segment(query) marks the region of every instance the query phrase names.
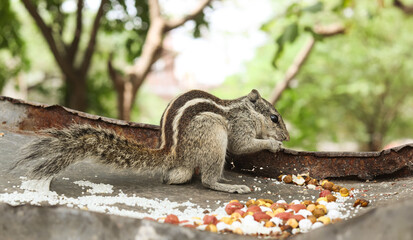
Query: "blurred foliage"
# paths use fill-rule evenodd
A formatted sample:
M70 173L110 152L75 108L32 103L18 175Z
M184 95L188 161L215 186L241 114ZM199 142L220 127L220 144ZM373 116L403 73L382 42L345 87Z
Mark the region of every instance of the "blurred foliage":
M20 23L15 13L11 7L11 0L3 0L0 6L0 74L0 93L3 88L7 80L17 75L22 69L27 68L29 63L26 57L25 50L25 44L19 32L20 28Z
M313 28L317 25L322 25L329 24L332 22L341 22L345 20L345 9L349 9L353 4L353 0L335 0L323 1L306 1L292 2L287 7L284 13L280 16L275 17L275 18L262 26L262 30L263 30L273 35L277 47L271 62L275 68L277 66L278 62L283 55L285 47L295 42L299 37L301 35L309 33L318 41L322 41L324 37L321 35L316 33Z
M410 92L413 87L413 61L411 49L411 39L413 31L413 18L407 17L388 3L384 8L373 1L359 1L350 8L343 9L349 16L346 20L347 34L335 37L317 43L309 58L292 84L283 94L276 106L289 125L291 140L286 146L316 151L318 141L354 141L360 144L362 149L367 149L372 137L383 137L385 143L394 139L407 138L413 136L413 96ZM248 64L246 74L232 76L226 83L223 91L230 89L234 96L245 93L237 90L240 82L246 83L246 87L259 89L264 96L269 96L271 90L286 70L310 33L302 33L289 47L284 49L284 54L280 57L278 69L269 66L273 59L273 53L277 46L270 42L257 51L257 57ZM224 93L217 91L218 96ZM281 34L277 31L274 35Z
M23 6L20 1L5 0L0 5L0 92L6 81L19 74L23 77L29 90L28 95L30 100L42 101L63 104L66 87L61 78L57 77L61 74L51 52L38 28ZM146 35L150 24L147 0L110 0L105 7L106 12L101 22L95 52L87 78L88 98L88 112L110 117L116 117L116 94L107 72L107 61L111 52L114 56L114 60L117 66L129 65L140 56ZM62 42L57 41L58 48L68 47L72 41L76 26L76 14L78 1L70 0L37 0L33 2L37 7L39 13L46 23L52 29L55 36L62 36ZM92 24L96 11L86 0L83 9L83 21L82 29L84 33L80 40L80 54L76 55L75 62L79 65L90 34ZM209 26L202 13L194 20L195 24L193 35L198 38L201 32L200 28ZM133 115L137 116L139 112L135 107ZM27 76L22 70L27 70ZM99 3L94 3L95 8ZM18 16L14 12L19 12Z
M326 1L316 0L312 1L283 1L286 9L262 26L262 30L269 34L268 42L257 50L255 58L247 64L245 71L229 77L223 85L213 91L217 96L228 99L247 94L253 88L258 89L263 97L268 97L274 87L283 77L286 70L307 39L312 37L317 40L314 49L296 78L284 93L276 106L288 124L291 140L285 146L316 151L319 141L355 141L362 146L368 145L374 135L388 142L394 139L413 137L413 96L410 92L413 87L413 80L411 42L413 30L413 19L392 6L392 0L377 1L361 0L336 0ZM21 73L27 83L31 100L63 103L62 94L57 94L57 89L64 93L64 85L51 53L35 25L19 1L4 0L0 5L0 91L6 81ZM147 1L110 0L100 31L95 54L88 77L88 112L111 117L116 117L116 95L107 73L106 62L110 53L114 53L116 66L128 65L139 57L149 25L148 6ZM52 28L63 35L64 40L70 41L75 27L76 10L62 11L62 5L69 0L36 0L41 14ZM132 115L134 119L139 115L142 122L157 122L161 114L166 101L153 96L143 87ZM313 31L316 24L325 25L341 22L348 29L345 35L324 39ZM83 14L85 19L83 31L89 32L95 11L86 5ZM194 37L200 36L200 27L209 25L204 16L195 19ZM84 50L88 38L82 38L80 43ZM273 1L278 9L280 1ZM27 70L27 75L21 70Z

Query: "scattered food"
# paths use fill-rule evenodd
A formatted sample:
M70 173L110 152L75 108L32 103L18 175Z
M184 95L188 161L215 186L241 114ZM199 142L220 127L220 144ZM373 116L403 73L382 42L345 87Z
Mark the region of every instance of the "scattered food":
M362 207L367 207L369 203L369 201L364 199L357 199L354 204L353 207L356 207L360 205Z

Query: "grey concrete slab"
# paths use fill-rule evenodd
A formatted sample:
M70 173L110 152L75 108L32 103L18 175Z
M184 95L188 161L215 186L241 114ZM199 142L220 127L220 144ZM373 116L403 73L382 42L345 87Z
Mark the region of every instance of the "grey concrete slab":
M159 176L137 174L131 171L112 170L104 166L84 162L70 167L55 177L51 183L51 190L56 192L57 194L75 198L88 195L82 187L73 183L79 180L85 180L96 183L103 183L113 185L114 194L106 194L106 196L114 195L120 192L150 199L162 199L167 198L171 201L182 203L189 200L200 207L213 210L224 205L223 203L235 199L246 201L250 198L266 198L274 200L284 199L288 202L296 199L301 200L306 199L315 200L318 196L320 191L307 189L302 186L291 185L277 182L272 179L259 178L252 175L243 175L229 171L225 172L225 176L235 184L246 184L256 190L250 194L231 194L211 190L203 187L198 176L189 183L181 185L166 185L161 183ZM356 180L345 180L339 179L331 180L335 183L348 188L356 188L355 198L364 198L370 200L371 204L366 208L351 210L350 218L355 218L349 224L356 225L365 220L357 217L370 210L381 208L385 206L391 206L400 202L411 201L413 194L413 176L399 179L380 179L368 182ZM8 170L18 156L20 147L39 136L28 133L9 131L0 128L0 132L5 133L0 139L0 194L16 192L23 192L18 188L23 180L19 177L24 176L22 168L12 172ZM134 209L135 207L122 204L114 204L121 209ZM74 214L86 214L82 210L67 210ZM356 200L351 198L346 201L351 204ZM333 224L322 229L335 228ZM150 217L150 212L145 209L137 209L143 212L147 211ZM404 219L405 215L400 215L403 220L410 221L411 219ZM331 239L322 237L318 239ZM204 239L204 234L199 236ZM8 208L4 206L3 210ZM133 220L124 220L128 222Z

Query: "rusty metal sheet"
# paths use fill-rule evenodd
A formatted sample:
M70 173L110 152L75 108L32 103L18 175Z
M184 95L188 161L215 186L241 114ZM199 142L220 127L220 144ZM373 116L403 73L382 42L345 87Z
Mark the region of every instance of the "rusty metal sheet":
M14 131L31 131L39 133L39 131L51 128L57 128L59 129L67 127L74 123L87 124L104 128L108 128L112 129L119 134L128 138L132 138L146 146L151 147L156 147L158 144L159 127L154 125L129 122L89 114L57 105L45 105L26 102L8 97L0 96L0 120L1 126Z
M229 155L227 160L229 168L235 171L253 174L259 176L274 178L281 174L289 174L308 173L314 178L343 177L353 176L363 179L372 179L379 176L393 174L393 176L411 176L413 171L413 143L379 152L314 152L296 151L289 149L284 149L276 154L266 151L245 155ZM49 106L25 102L7 97L0 97L0 122L2 127L16 131L37 131L52 128L63 128L75 123L85 123L111 129L128 138L132 138L149 147L154 147L158 145L159 131L159 126L128 122L92 115L70 109L57 105Z
M274 178L282 174L298 174L307 173L311 176L319 179L331 177L337 178L340 177L356 177L366 180L370 180L376 177L393 174L394 177L407 176L412 175L413 169L413 144L410 144L378 152L314 152L296 151L289 149L285 149L275 154L265 151L253 154L238 156L230 155L227 161L232 162L233 171L246 172L259 176Z

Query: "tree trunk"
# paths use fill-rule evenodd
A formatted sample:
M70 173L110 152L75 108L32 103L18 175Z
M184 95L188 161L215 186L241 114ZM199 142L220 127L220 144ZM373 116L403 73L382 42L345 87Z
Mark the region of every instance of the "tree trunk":
M374 132L369 134L369 140L367 144L368 149L366 150L369 151L379 151L382 149L383 143L383 135L379 133Z
M123 76L117 71L115 69L112 64L112 56L109 57L108 64L108 68L109 74L116 88L118 104L118 118L129 121L132 109L138 92L150 70L154 62L161 56L164 37L167 32L180 26L186 22L193 19L202 13L203 9L213 0L202 0L198 6L191 12L181 18L167 20L162 16L158 0L149 0L150 25L144 43L140 57L132 67L129 73Z
M87 90L86 77L77 75L79 76L75 79L70 79L66 76L65 75L66 88L65 105L69 108L84 112L87 110Z

